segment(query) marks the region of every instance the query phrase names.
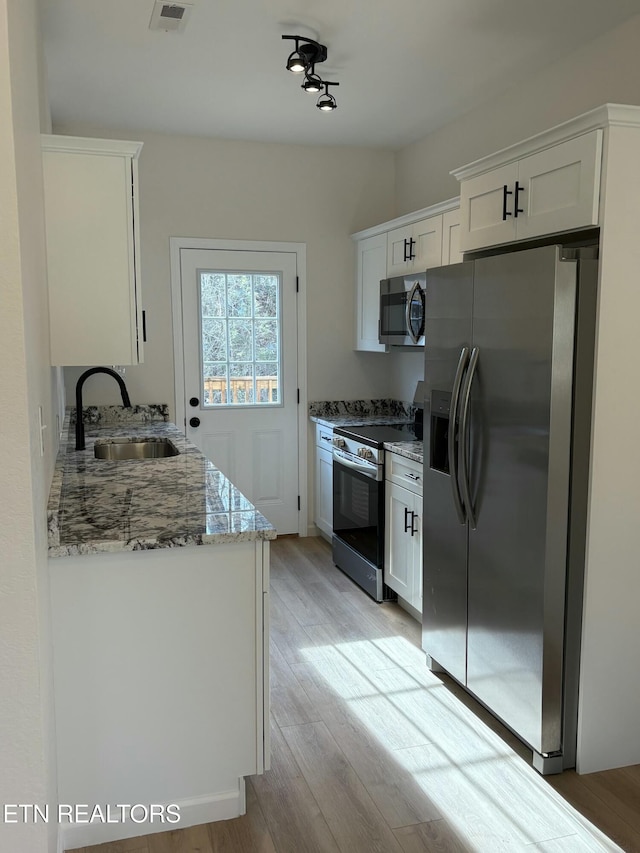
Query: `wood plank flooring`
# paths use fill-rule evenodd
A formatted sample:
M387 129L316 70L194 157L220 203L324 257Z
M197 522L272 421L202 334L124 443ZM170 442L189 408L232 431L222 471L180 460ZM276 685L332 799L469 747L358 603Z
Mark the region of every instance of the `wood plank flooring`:
M640 765L581 777L571 771L543 779L530 766L530 752L446 676L428 673L420 647L420 626L396 604L376 605L333 566L329 547L322 539L286 539L272 543L271 631L272 767L265 775L247 779L247 814L237 819L82 849L80 853L427 853L500 853L506 851L569 853L624 850L640 852Z

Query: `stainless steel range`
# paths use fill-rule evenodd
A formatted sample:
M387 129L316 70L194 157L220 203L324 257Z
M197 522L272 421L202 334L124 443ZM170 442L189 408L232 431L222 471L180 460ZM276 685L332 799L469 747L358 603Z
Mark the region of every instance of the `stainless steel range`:
M383 581L384 547L384 442L412 441L422 437L421 424L338 427L333 430L333 560L336 565L378 602L397 599L396 595Z

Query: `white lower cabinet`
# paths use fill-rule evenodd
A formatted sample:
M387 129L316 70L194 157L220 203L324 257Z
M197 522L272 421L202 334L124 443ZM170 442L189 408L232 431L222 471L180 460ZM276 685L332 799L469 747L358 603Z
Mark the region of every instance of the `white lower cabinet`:
M322 425L316 424L316 433L315 476L315 512L314 523L326 538L331 540L333 529L333 468L332 449L333 429Z
M239 541L199 546L53 557L49 562L58 783L59 798L62 803L179 803L183 827L236 817L245 811L245 778L269 769L269 541ZM141 824L126 811L119 822L82 821L60 824L60 849L70 850L164 829L160 822Z
M385 583L418 612L422 613L422 464L393 453L386 453L385 509L385 546L384 577Z

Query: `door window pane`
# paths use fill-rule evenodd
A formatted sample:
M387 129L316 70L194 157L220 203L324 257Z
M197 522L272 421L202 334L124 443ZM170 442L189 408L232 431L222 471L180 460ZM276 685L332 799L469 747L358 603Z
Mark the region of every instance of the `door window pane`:
M277 273L243 273L219 271L199 271L202 384L202 398L204 407L256 405L282 405L281 392L281 276Z

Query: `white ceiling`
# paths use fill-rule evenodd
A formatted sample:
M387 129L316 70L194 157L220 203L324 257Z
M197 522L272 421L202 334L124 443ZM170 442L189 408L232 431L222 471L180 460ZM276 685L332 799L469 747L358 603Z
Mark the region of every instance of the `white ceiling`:
M53 123L79 122L117 128L277 142L362 145L395 148L406 145L520 81L532 73L640 12L640 0L320 0L195 0L184 33L165 33L148 29L155 0L40 0ZM328 60L316 69L324 79L339 81L337 111L322 114L315 106L316 97L300 90L301 77L287 72L284 65L294 43L281 40L282 33L313 36L328 47Z

